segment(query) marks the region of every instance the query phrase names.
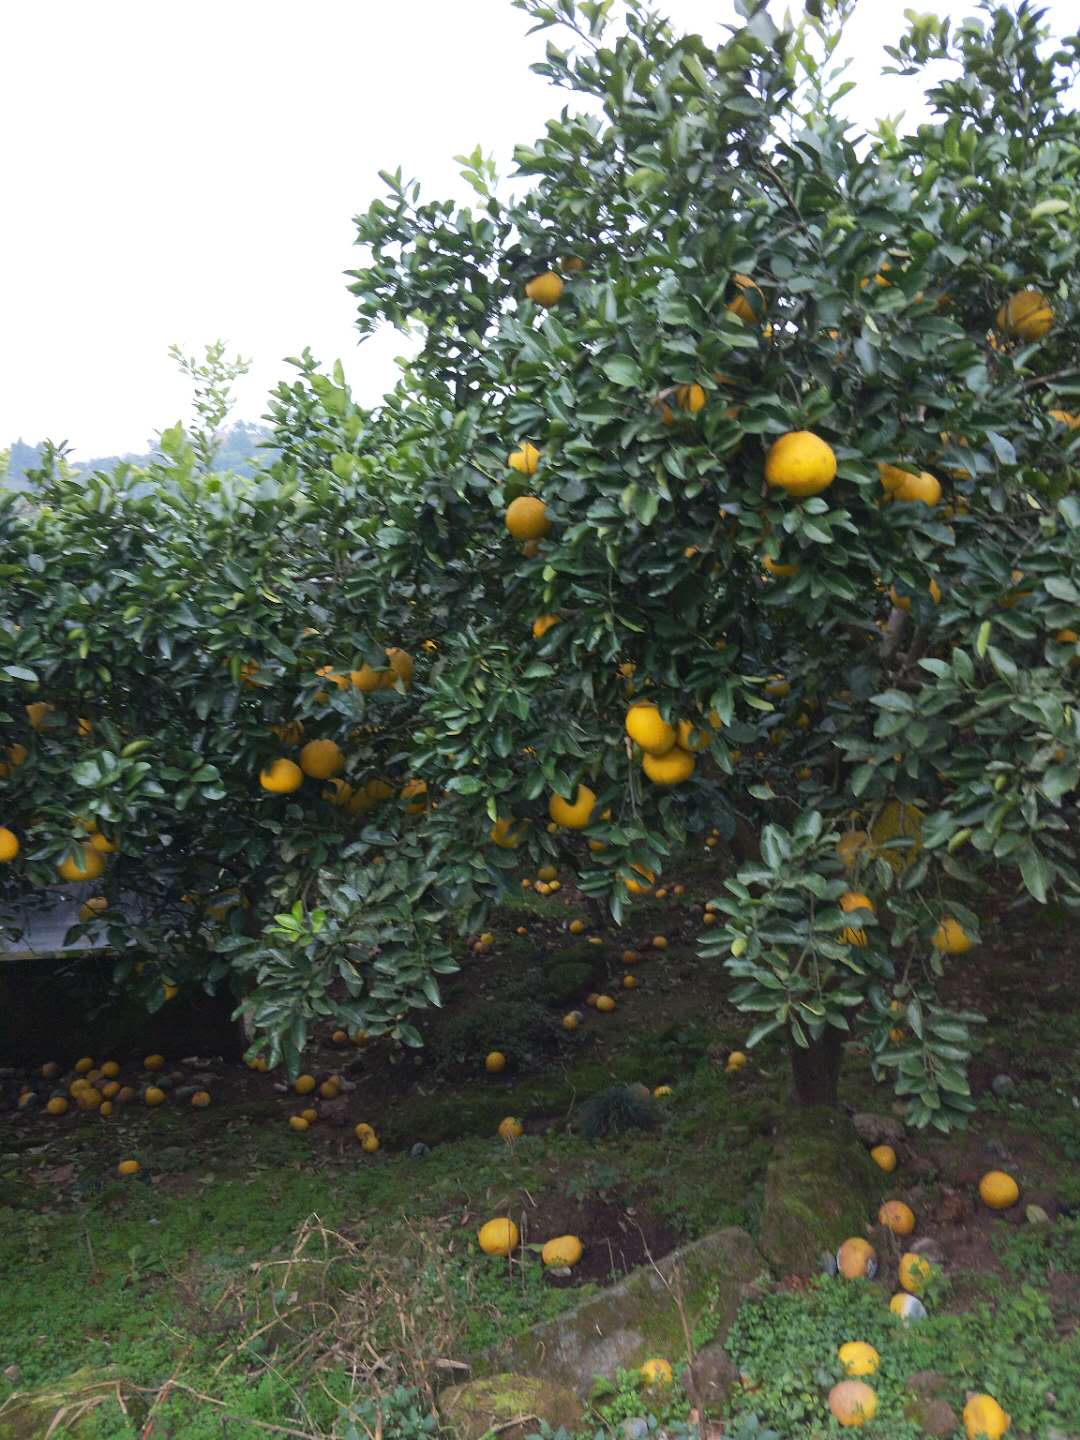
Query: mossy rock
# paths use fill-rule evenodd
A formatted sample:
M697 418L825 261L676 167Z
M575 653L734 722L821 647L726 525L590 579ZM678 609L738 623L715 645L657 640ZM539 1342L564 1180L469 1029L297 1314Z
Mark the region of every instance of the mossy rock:
M778 1274L807 1273L819 1269L823 1255L831 1254L850 1236L863 1236L880 1202L881 1177L846 1117L838 1111L817 1108L794 1112L787 1117L778 1138L776 1153L767 1170L760 1238L761 1252Z
M540 1421L546 1422L553 1432L563 1428L570 1435L583 1431L584 1412L576 1396L557 1382L509 1373L501 1373L448 1388L439 1397L440 1416L461 1440L478 1440L497 1427L503 1440L517 1440L538 1430Z
M33 1390L13 1394L0 1409L0 1440L45 1440L46 1436L63 1440L93 1433L96 1427L95 1412L100 1406L112 1403L120 1393L134 1424L140 1424L145 1407L138 1393L128 1387L118 1372L112 1368L98 1369L84 1368L57 1382L53 1382Z
M613 1377L618 1369L635 1369L651 1356L666 1356L674 1365L686 1360L686 1332L702 1326L711 1340L725 1336L740 1304L764 1266L749 1234L734 1227L715 1232L670 1254L653 1266L640 1267L621 1283L475 1358L472 1369L479 1374L514 1371L572 1386L578 1397L587 1397L597 1376Z

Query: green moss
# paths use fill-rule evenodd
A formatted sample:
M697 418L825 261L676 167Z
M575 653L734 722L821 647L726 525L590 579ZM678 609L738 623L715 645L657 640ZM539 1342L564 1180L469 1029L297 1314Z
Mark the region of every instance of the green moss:
M795 1112L786 1119L775 1158L768 1165L760 1239L763 1254L780 1274L801 1273L817 1270L823 1253L832 1253L846 1237L864 1234L867 1222L875 1210L881 1180L844 1116L830 1109Z

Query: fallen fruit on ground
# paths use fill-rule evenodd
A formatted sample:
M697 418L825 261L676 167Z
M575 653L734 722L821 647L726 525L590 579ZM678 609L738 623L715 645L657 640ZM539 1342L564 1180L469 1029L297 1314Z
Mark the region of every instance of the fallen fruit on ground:
M862 1237L852 1237L842 1243L837 1252L836 1259L838 1273L845 1279L866 1278L873 1278L877 1271L878 1262L876 1252L871 1244Z
M1009 1208L1019 1200L1019 1188L1012 1176L1002 1171L992 1171L986 1173L979 1182L979 1194L985 1205L994 1210L1001 1210Z
M881 1207L878 1214L878 1222L898 1236L905 1236L911 1234L915 1227L915 1216L912 1210L902 1201L886 1201Z
M902 1288L910 1294L920 1295L933 1275L933 1266L926 1258L908 1251L901 1257L898 1268L898 1279Z
M963 1418L967 1440L999 1440L1010 1428L1011 1418L994 1398L985 1393L978 1393L969 1397L964 1407Z
M860 1427L874 1418L878 1407L878 1399L874 1390L863 1381L852 1379L839 1382L829 1393L828 1406L832 1415L842 1427Z
M847 1377L857 1378L873 1374L880 1366L880 1354L874 1347L866 1342L858 1341L850 1341L840 1346L836 1355Z
M562 1268L573 1267L582 1259L583 1249L582 1243L576 1236L567 1235L550 1240L543 1246L541 1257L545 1266Z
M874 1163L887 1173L892 1173L897 1168L897 1156L895 1151L891 1146L883 1144L871 1148L869 1154Z
M672 1366L665 1358L652 1358L644 1362L641 1367L640 1372L643 1381L646 1386L652 1388L658 1388L672 1385L674 1378Z
M496 1218L485 1223L478 1233L478 1240L480 1247L486 1254L507 1256L515 1250L519 1242L519 1231L517 1225L509 1218Z

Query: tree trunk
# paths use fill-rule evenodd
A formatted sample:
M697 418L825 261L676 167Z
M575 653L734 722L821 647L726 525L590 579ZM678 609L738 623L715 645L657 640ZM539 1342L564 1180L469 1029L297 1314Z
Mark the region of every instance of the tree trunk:
M789 1034L789 1050L792 1068L794 1101L800 1107L817 1106L836 1107L838 1098L838 1082L843 1055L843 1032L827 1025L819 1041L810 1040L809 1048L800 1047Z

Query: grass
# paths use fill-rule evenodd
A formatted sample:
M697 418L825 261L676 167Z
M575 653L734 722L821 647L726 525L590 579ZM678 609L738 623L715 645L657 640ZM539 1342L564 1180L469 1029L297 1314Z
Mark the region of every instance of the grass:
M641 964L642 988L615 1013L568 1039L546 982L554 957L587 958L560 926L574 910L527 894L504 910L493 957L464 971L419 1069L391 1071L378 1122L386 1147L374 1162L360 1157L347 1133L320 1123L310 1137L292 1135L269 1083L196 1120L178 1107L16 1130L0 1156L0 1273L4 1274L2 1364L18 1366L21 1389L84 1370L125 1376L130 1415L108 1399L79 1428L80 1440L135 1440L153 1406L153 1440L272 1434L264 1425L340 1440L421 1440L430 1433L425 1379L439 1359L460 1357L557 1315L583 1293L551 1284L535 1256L514 1267L476 1255L475 1229L510 1206L630 1210L684 1241L730 1223L757 1230L773 1135L787 1103L787 1060L779 1040L758 1046L746 1071L729 1077L718 1062L745 1028L722 1004L722 978L693 968L687 942ZM985 1388L1003 1399L1018 1436L1039 1438L1080 1412L1080 1219L1041 1225L994 1223L987 1269L952 1274L928 1321L906 1329L889 1313L881 1287L817 1280L801 1291L776 1290L744 1306L726 1344L745 1381L734 1397L733 1435L813 1440L823 1432L823 1396L839 1376L834 1352L845 1339L867 1339L882 1352L879 1419L861 1431L870 1440L914 1440L906 1381L915 1370L938 1370L957 1410L967 1388ZM985 1031L984 1053L1019 1081L1010 1097L981 1096L972 1138L948 1153L978 1158L981 1137L1023 1138L1031 1172L1051 1176L1058 1206L1080 1206L1080 1140L1073 1097L1080 1091L1080 1017L1049 993L1044 1008L1018 1003L1030 984L1021 953L1010 951L987 977L1005 994ZM619 1084L672 1085L658 1128L590 1140L569 1120L585 1098ZM677 1388L662 1404L624 1375L597 1394L589 1425L611 1431L632 1417L681 1436L687 1399ZM688 915L689 898L671 907L651 901L634 912L638 948L651 933L675 933ZM854 1063L845 1072L841 1099L852 1109L887 1110L891 1099ZM495 1138L497 1122L511 1112L527 1120L528 1136L511 1149ZM510 1052L508 1076L486 1078L478 1061L489 1047ZM615 981L621 940L595 949L598 971ZM128 1153L143 1159L140 1178L119 1182L114 1167ZM947 1179L926 1181L924 1205L939 1202ZM434 1148L420 1160L408 1154L417 1139ZM13 1386L0 1374L0 1404Z

